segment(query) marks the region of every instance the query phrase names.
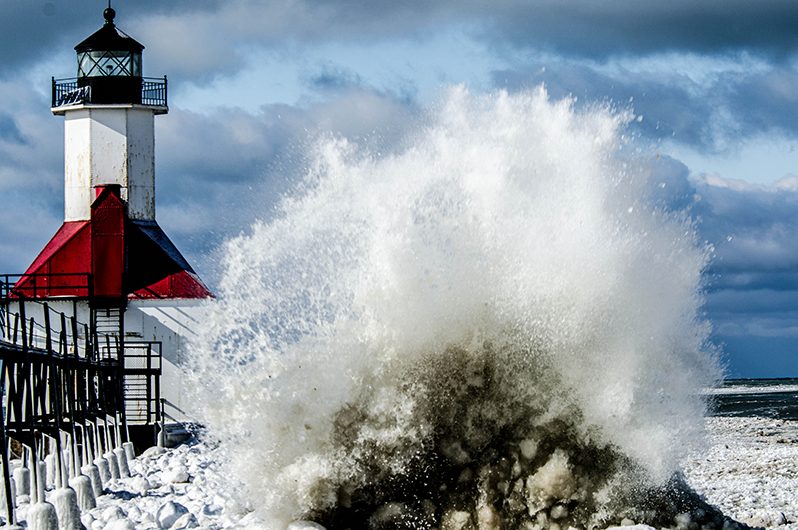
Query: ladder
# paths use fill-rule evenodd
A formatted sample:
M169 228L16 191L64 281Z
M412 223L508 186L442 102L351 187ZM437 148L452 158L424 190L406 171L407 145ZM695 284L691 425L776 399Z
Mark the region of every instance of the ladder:
M97 341L96 349L99 360L112 361L121 361L120 355L123 351L124 317L124 308L116 307L92 307L91 312L91 326Z
M125 413L128 424L133 425L153 424L160 420L160 386L161 364L161 342L126 342L124 356L124 399Z

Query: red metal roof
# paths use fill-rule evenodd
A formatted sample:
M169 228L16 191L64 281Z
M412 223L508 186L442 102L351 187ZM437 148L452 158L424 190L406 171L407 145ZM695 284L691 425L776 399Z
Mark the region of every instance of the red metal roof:
M125 213L125 203L119 198L117 189L108 188L100 191L92 207L92 220L65 222L40 253L13 289L18 294L33 298L47 298L57 296L82 297L96 296L105 297L123 297L141 299L199 299L213 296L182 255L155 221L137 221L128 219Z

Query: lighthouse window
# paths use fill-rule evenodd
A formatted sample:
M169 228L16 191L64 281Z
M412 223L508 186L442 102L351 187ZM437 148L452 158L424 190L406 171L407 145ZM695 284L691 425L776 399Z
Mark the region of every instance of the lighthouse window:
M78 76L83 77L118 76L126 76L141 77L141 55L129 52L101 51L90 51L78 54Z

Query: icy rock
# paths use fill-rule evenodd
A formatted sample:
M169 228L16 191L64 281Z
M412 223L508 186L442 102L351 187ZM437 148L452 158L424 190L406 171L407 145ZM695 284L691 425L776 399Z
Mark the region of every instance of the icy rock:
M558 504L551 508L550 513L550 517L555 520L564 518L568 516L568 509L564 505ZM623 523L622 524L623 526L627 526Z
M526 439L520 442L519 447L521 453L525 459L530 460L536 456L538 448L538 444L536 440L532 439Z
M105 525L105 530L136 530L136 526L130 520L124 519L117 519Z
M477 513L478 528L481 530L491 530L500 528L499 517L495 509L489 504L484 504L478 508Z
M88 513L83 513L81 516L81 521L85 528L90 529L96 520L92 514Z
M144 451L141 456L144 458L150 458L159 456L164 454L167 451L162 447L153 446Z
M463 511L450 511L443 515L441 527L442 530L461 530L469 527L470 517L469 512Z
M156 519L160 528L163 529L170 529L174 523L184 515L188 513L188 509L184 506L178 503L172 501L168 501L159 508L156 515Z
M676 524L678 530L685 530L689 528L692 521L689 513L683 513L675 516L675 520Z
M179 465L170 469L163 473L162 479L165 484L176 483L184 483L189 482L189 475L185 467L181 465Z
M383 525L391 525L397 522L410 511L409 510L406 504L396 502L392 502L381 506L373 513L369 519L369 526L374 527L380 527Z
M558 500L569 499L576 489L567 454L558 448L545 464L539 468L535 474L528 477L526 484L528 504L530 515L534 515L537 511L549 507Z
M191 513L186 513L176 520L170 528L170 530L183 530L193 528L197 528L199 525L197 521L195 516Z
M131 485L134 490L138 492L143 494L152 489L152 486L148 479L142 476L135 476L131 481Z
M786 516L780 512L775 513L759 510L750 516L741 518L741 521L753 527L760 528L768 528L787 524Z
M606 530L656 530L655 528L647 525L642 524L638 524L626 525L622 523L620 526L612 526L607 528Z
M127 513L127 518L130 520L137 521L141 519L142 515L141 510L135 505L131 507L130 508Z
M105 522L109 522L114 520L127 518L125 512L118 506L110 506L104 510L101 515L101 519Z
M463 447L460 441L456 441L452 442L446 443L441 447L441 452L451 461L462 466L471 460L471 457Z
M319 524L311 521L299 520L290 523L286 528L286 530L326 530L326 528Z

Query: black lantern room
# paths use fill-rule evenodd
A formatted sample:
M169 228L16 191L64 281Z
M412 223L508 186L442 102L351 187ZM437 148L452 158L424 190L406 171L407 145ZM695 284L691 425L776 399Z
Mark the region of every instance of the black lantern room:
M167 78L142 78L142 53L144 46L117 28L114 23L115 12L110 6L104 10L105 25L74 47L77 53L77 78L52 79L52 109L57 115L75 105L98 104L132 104L156 107L156 114L167 113Z
M77 79L78 88L90 87L90 103L110 104L117 103L122 104L126 103L139 104L142 98L142 52L144 46L117 28L114 23L115 11L109 7L104 12L105 24L97 31L76 46L78 68Z

